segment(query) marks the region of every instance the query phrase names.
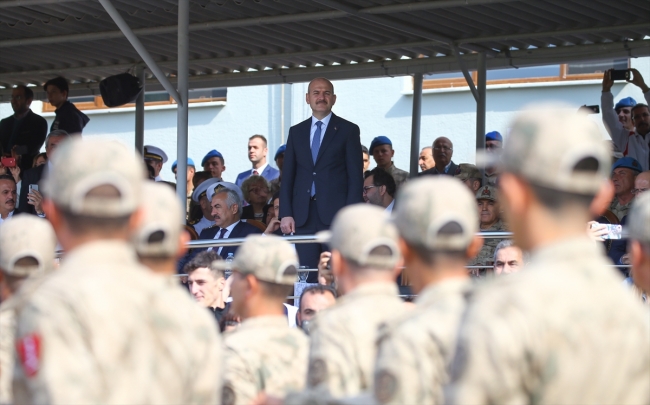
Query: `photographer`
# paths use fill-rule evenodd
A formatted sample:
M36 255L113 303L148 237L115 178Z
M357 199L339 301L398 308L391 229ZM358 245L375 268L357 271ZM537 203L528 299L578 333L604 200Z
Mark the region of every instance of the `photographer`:
M610 69L604 73L602 85L601 105L603 121L613 141L618 149L623 152L624 156L629 156L634 158L640 162L644 171L650 169L649 155L650 157L650 111L647 105L641 103L637 104L631 108L631 115L632 121L635 127L634 131L627 129L619 120L617 113L614 109L613 98L611 91L614 81L612 77L614 70ZM637 69L629 69L628 71L632 76L626 79L627 82L634 84L641 89L644 95L646 102L650 104L650 89Z

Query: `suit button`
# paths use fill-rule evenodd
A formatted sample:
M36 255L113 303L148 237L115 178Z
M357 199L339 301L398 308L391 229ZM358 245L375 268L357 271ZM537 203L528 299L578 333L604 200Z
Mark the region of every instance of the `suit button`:
M307 193L310 193L310 190L308 188Z
M316 174L316 172L313 172L314 177Z

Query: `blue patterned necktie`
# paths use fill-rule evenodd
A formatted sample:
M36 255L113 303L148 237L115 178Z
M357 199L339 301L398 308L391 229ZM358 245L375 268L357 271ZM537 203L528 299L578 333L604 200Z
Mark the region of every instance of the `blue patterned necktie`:
M320 147L321 133L321 127L323 123L321 121L317 121L316 124L317 128L314 135L311 146L312 160L315 165L317 158ZM315 183L312 181L311 194L312 198L316 194Z

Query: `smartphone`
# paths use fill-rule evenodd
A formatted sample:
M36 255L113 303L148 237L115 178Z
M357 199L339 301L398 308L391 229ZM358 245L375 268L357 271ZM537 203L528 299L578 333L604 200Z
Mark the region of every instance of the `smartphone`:
M37 184L31 184L28 186L28 190L31 192L32 190L36 191L40 190L39 189Z
M611 73L611 80L616 81L620 81L629 80L630 78L630 70L625 69L627 70L612 70Z
M16 167L16 162L15 158L11 157L2 157L0 163L1 165L5 167L10 168Z
M612 224L597 224L600 225L605 225L608 233L607 234L602 236L603 239L622 239L622 225ZM591 228L592 228L596 225L592 223Z
M586 105L581 106L583 107L579 107L588 114L598 114L600 113L600 109L599 105L592 105L588 106Z

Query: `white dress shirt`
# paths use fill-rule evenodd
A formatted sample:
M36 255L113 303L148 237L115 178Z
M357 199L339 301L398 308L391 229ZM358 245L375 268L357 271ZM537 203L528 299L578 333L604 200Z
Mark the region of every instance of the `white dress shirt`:
M322 122L321 129L321 134L320 143L322 146L322 142L332 115L331 111L327 116L320 120L312 116L312 121L310 135L310 147L311 147L313 140L313 138L317 129L318 128L316 124L318 121Z
M234 228L240 221L239 220L225 228L227 230L226 231L222 237L220 238L221 229L223 229L224 228L219 229L215 235L213 239L217 240L218 239L225 239L229 238L229 236ZM217 253L220 254L223 248L223 246L219 246Z
M385 208L385 212L390 213L388 214L392 213L392 211L394 207L395 200L393 198L393 201Z
M196 232L200 235L201 231L210 226L214 225L214 220L210 220L204 217L202 217L200 221L193 225L194 228Z
M4 218L4 220L1 216L0 218L0 224L1 224L5 221L12 217L15 211L14 209L13 211L12 211L8 214L7 218Z
M268 163L265 163L264 165L257 169L253 168L252 170L251 168L250 176L254 175L254 171L257 171L260 176L262 176L262 174L267 167L268 165Z

